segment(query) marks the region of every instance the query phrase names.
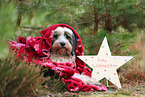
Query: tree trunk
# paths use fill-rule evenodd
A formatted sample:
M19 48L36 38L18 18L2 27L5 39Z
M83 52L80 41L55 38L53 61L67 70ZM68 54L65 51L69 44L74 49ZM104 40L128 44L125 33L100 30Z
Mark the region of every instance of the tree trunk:
M99 23L98 19L98 15L97 10L94 6L94 14L93 12L94 16L94 30L92 34L95 34L98 30L98 23L99 25L98 21Z
M18 15L16 27L19 27L21 25L22 17L20 10L19 8L18 13Z
M106 17L105 22L105 28L103 29L107 30L111 35L112 29L113 31L112 24L112 18L113 17L110 16Z
M23 1L26 1L24 0L17 0L18 8L18 14L16 27L19 27L21 25L22 17L22 13Z

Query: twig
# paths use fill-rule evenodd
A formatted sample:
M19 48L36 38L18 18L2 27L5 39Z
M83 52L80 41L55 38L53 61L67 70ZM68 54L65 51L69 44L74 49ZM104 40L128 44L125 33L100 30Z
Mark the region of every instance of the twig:
M28 29L43 29L45 27L29 27L25 26L21 28Z
M34 90L32 86L32 84L30 84L31 88L32 88L33 92L36 96L38 96Z

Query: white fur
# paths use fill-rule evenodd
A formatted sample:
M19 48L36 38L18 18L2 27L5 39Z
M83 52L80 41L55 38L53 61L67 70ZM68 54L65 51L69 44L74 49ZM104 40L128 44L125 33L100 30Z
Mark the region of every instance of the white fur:
M94 84L99 85L101 84L94 79L86 75L82 74L81 75L77 73L76 72L73 76L76 78L81 79L84 83L89 84Z
M73 64L75 60L75 56L71 56L69 57L60 55L59 57L57 54L51 54L49 58L50 58L52 62L63 63L68 62L72 62Z
M64 33L64 31L66 31L70 33L72 36L73 33L71 29L64 27L65 28L61 27L57 27L54 31L55 32L56 31L60 33Z

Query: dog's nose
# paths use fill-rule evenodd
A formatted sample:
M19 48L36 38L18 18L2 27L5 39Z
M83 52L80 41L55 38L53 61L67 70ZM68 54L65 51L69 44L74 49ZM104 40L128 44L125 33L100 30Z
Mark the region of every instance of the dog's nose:
M64 42L60 42L61 47L62 46L65 46L66 43Z

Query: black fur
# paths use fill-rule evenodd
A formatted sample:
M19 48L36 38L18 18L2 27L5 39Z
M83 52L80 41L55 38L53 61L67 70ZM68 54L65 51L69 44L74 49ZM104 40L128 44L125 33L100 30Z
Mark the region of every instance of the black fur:
M73 33L73 44L71 45L73 45L71 54L72 56L75 55L77 43L77 38Z

